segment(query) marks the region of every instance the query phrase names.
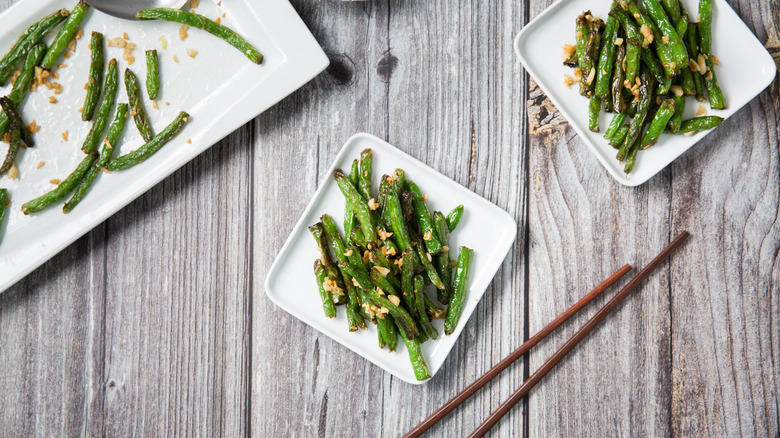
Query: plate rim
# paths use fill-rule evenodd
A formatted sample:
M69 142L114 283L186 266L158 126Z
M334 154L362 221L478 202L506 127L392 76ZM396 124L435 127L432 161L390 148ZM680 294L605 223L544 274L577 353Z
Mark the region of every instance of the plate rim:
M299 218L278 253L267 273L264 282L267 298L278 307L308 326L370 362L384 371L407 383L415 385L423 385L433 380L449 357L452 349L459 339L462 332L493 281L497 272L504 263L509 253L516 243L518 222L507 211L485 198L395 146L378 137L366 132L358 132L350 137L343 145L326 172L315 192L309 200ZM319 322L312 323L306 318L300 316L283 303L277 300L272 289L271 283L278 277L280 268L287 256L293 243L306 225L305 219L309 216L325 189L332 173L336 168L337 164L342 161L353 143L365 140L379 144L400 154L403 158L414 162L435 176L446 180L465 192L471 197L491 206L502 215L502 220L507 220L507 229L511 234L511 239L507 239L500 244L496 245L496 251L502 255L495 266L489 265L484 272L488 279L484 288L478 292L477 302L468 314L464 312L456 329L452 334L446 336L452 339L450 345L443 354L442 364L437 368L431 370L431 378L421 381L416 380L413 375L408 377L395 370L380 363L320 329ZM323 322L328 320L323 315Z

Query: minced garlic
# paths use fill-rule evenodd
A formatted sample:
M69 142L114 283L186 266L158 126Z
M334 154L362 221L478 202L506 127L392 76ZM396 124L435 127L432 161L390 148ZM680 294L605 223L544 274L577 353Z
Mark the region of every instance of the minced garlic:
M576 48L574 45L568 44L564 44L562 47L562 52L561 57L564 61L569 59L576 52Z
M189 36L188 33L189 26L185 25L183 25L179 28L178 32L179 40L184 41Z
M28 131L30 134L34 134L39 131L41 127L40 126L36 124L35 120L33 120L27 127Z

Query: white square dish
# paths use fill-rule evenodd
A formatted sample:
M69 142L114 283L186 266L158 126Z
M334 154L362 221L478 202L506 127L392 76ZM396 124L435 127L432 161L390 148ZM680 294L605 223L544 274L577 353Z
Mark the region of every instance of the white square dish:
M328 65L327 57L287 0L233 0L219 4L215 1L201 1L195 12L220 20L244 37L264 54L263 64L255 65L240 52L218 38L197 29L190 29L185 40L179 39L180 24L157 21L142 22L121 20L94 10L89 11L81 25L84 31L73 56L57 61L65 65L57 69L63 89L55 105L49 102L52 92L43 87L29 94L20 106L20 111L27 122L35 120L41 128L35 135L37 146L26 150L17 157L20 179L0 178L0 187L8 188L12 205L2 226L3 236L0 242L0 292L4 290L212 145L311 80ZM130 42L136 44L132 66L123 57L123 48L106 47L106 59L117 58L120 74L129 66L139 78L146 78L144 50L157 49L160 61L161 92L157 109L144 97L151 124L158 133L182 110L190 113L190 121L180 134L150 159L128 170L100 175L85 200L69 214L62 214L61 203L38 214L24 216L20 210L21 204L51 190L50 179L64 179L84 156L79 149L92 123L81 122L79 110L83 103L89 67L89 36L92 30L102 32L107 41L127 33ZM59 8L72 9L77 0L22 0L0 15L0 51L4 53L27 26ZM133 123L128 121L116 156L137 149L143 142ZM120 84L117 102L127 102L124 86ZM196 49L197 55L188 56L188 49ZM7 93L7 86L0 90L0 95Z
M318 222L321 215L327 213L340 225L344 217L344 199L332 176L334 170L340 168L348 171L354 158L365 148L373 149L373 171L377 176L401 167L429 198L427 202L429 209L447 212L461 203L465 209L461 222L451 235L450 246L455 253L460 246L469 246L474 252L467 295L461 318L454 333L449 336L443 335L443 321L435 319L434 324L440 334L439 339L425 342L422 348L430 367L432 377L439 370L492 279L514 243L517 231L516 221L505 211L382 140L369 134L360 133L349 139L340 152L270 269L265 282L267 295L276 305L402 380L414 384L424 383L416 381L404 343L399 341L397 352L391 353L378 347L376 327L369 323L367 330L349 332L344 308L338 308L337 317L330 320L324 315L312 267L313 263L318 257L318 249L307 227ZM378 178L374 177L374 192Z
M712 130L701 132L691 136L663 134L656 145L639 153L634 170L628 175L623 174L623 166L615 159L616 152L602 136L612 116L602 110L600 118L601 133L593 133L588 128L588 100L580 95L576 84L569 88L564 83L564 73L571 74L571 69L562 65L561 54L563 44L575 44L575 18L585 10L590 9L594 15L606 19L612 0L592 0L587 2L571 0L559 0L530 22L520 31L515 40L515 51L521 62L540 87L566 118L577 133L610 174L620 183L629 186L636 186L645 182L694 145ZM684 119L693 118L700 104L712 115L728 118L755 97L775 79L776 67L772 57L725 0L713 0L713 53L721 62L715 70L728 107L723 110L711 110L708 103L699 103L689 96L686 106ZM698 21L698 0L682 0L693 21Z

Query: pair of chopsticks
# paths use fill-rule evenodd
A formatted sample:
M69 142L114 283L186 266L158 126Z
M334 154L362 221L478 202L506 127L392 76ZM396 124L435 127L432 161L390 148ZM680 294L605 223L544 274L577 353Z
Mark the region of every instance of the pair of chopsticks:
M529 393L532 388L540 381L581 341L601 322L669 256L690 234L684 230L657 256L642 270L558 350L495 411L469 436L473 438L483 437L498 421ZM631 265L625 265L619 270L589 293L495 366L406 434L404 438L418 437L449 413L538 343L631 270Z

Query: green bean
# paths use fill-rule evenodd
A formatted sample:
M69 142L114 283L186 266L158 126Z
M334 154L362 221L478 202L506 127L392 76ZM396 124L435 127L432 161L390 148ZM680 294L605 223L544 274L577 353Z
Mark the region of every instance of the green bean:
M9 51L0 61L0 86L3 86L17 64L23 59L28 56L31 50L42 40L45 35L65 19L69 15L68 11L64 9L60 9L29 27L20 37L15 44Z
M631 98L626 108L626 110L627 114L631 117L635 117L638 105L638 101Z
M428 277L437 289L444 290L445 286L438 274L432 262L432 255L424 250L422 246L418 244L413 246L421 262Z
M374 222L370 210L366 201L351 182L347 176L338 168L334 173L334 177L341 191L345 198L347 203L351 204L352 209L360 225L363 235L367 241L376 241L378 237L374 227Z
M132 109L131 113L134 117L135 124L138 130L145 142L149 142L154 138L154 134L145 110L143 106L141 94L136 75L128 68L125 70L124 81L129 102Z
M158 55L156 50L146 50L145 53L147 68L147 81L146 79L147 92L149 99L153 101L157 99L159 93L160 85L159 60Z
M101 137L102 137L107 121L116 99L118 84L118 72L116 59L112 59L108 64L107 71L104 80L103 91L98 108L93 120L93 124L81 148L84 153L90 153L96 150Z
M376 323L377 327L378 343L380 349L383 349L387 344L385 340L386 337L390 337L391 336L387 333L389 329L388 326L391 321L387 319L383 318L375 318ZM368 302L369 306L374 303Z
M689 22L690 22L689 18L687 14L682 14L679 19L673 22L675 29L683 44L686 45L685 40ZM687 45L686 50L687 52Z
M447 222L450 232L454 231L461 219L464 211L464 205L459 205L453 209L447 216Z
M437 237L433 225L433 219L426 205L419 187L411 181L407 179L407 186L413 195L412 204L414 212L428 252L434 255L441 252L442 246Z
M656 56L652 51L648 50L642 50L641 55L642 64L647 68L659 84L666 78L663 68L660 62Z
M416 307L416 301L414 287L414 252L410 247L402 251L401 258L402 263L401 268L401 285L402 297L407 309L413 314Z
M629 125L622 125L617 131L609 140L609 145L618 148L622 145L629 131Z
M725 109L726 107L725 100L721 89L719 86L717 78L714 69L714 64L711 56L708 56L706 60L707 72L703 77L707 91L707 95L712 109Z
M135 151L117 158L110 162L106 169L112 171L123 170L136 165L144 161L153 155L169 141L175 137L182 129L189 119L189 115L182 111L167 127L151 140Z
M589 130L598 134L599 130L599 117L600 111L602 104L602 99L594 94L590 97L589 102L589 109L588 113L589 125Z
M626 59L626 48L628 43L624 42L617 48L617 52L615 58L615 63L614 72L611 84L612 100L613 100L612 107L616 113L621 114L625 112L626 106L622 91L624 87L625 75L625 71L623 68L623 64Z
M360 155L358 179L357 190L367 202L373 198L371 186L372 172L372 149L364 149Z
M699 0L699 14L698 33L699 39L698 44L701 53L708 56L711 54L712 46L712 31L711 27L712 21L712 0Z
M668 43L662 40L661 43L670 47L676 66L683 67L687 64L688 60L687 50L683 44L678 34L666 15L658 0L642 0L643 5L648 13L654 21L662 34L668 38ZM680 69L674 69L676 72Z
M650 124L640 144L640 149L646 149L656 143L660 135L664 130L671 119L675 112L675 101L671 99L666 99L661 104ZM630 172L629 169L626 173Z
M621 161L625 160L637 142L653 100L653 79L649 72L645 71L642 76L641 83L639 90L639 101L636 114L632 120L629 131L624 142L617 155L617 159Z
M671 20L672 24L677 24L681 17L681 6L679 0L663 0L662 6L668 15Z
M316 242L320 256L321 263L327 270L335 266L333 261L331 260L330 255L329 246L326 237L324 226L321 222L320 222L308 227L309 230Z
M612 77L616 47L615 42L617 37L619 26L619 21L610 15L607 20L603 36L597 68L595 95L606 101L610 101L610 80Z
M452 267L449 252L449 229L447 225L446 219L441 212L434 212L434 218L435 228L442 243L443 247L442 252L435 256L435 265L440 278L445 287L444 289L437 289L437 297L440 302L444 304L449 302L451 291Z
M329 287L324 288L331 293L335 304L343 304L348 302L348 298L345 292L346 288L345 284L337 267L330 257L330 252L323 225L321 222L308 227L317 244L321 255L320 262L325 269L327 277L329 280Z
M115 146L119 145L119 138L124 128L129 112L129 105L122 103L117 106L117 110L113 122L110 126L100 153L98 158L81 181L70 199L63 207L63 213L68 213L74 209L86 196L94 181L98 175L110 160Z
M389 282L395 291L401 288L401 283L395 275L398 271L398 267L392 263L374 242L367 242L367 248L370 262L373 266L377 266L389 270L393 275L388 274L383 281Z
M28 147L34 147L34 141L32 135L25 127L27 126L22 120L13 103L6 95L0 98L0 106L7 117L11 122L12 125L16 124L21 132L21 141Z
M673 96L674 104L674 113L670 120L669 119L668 128L669 132L676 133L679 129L681 124L686 102L685 96Z
M724 119L718 116L702 116L682 121L676 134L689 134L714 128L721 124Z
M438 332L432 324L427 312L425 298L427 298L424 291L425 285L424 279L419 275L414 275L412 290L414 305L412 313L416 313L418 321L427 334L431 339L438 339L439 335ZM409 249L404 251L403 258L405 266L408 260L409 265L414 264L414 255L413 250ZM411 274L414 270L413 266L409 266L409 273Z
M724 109L726 106L723 94L718 84L717 78L714 69L714 63L712 59L712 32L711 28L712 20L712 0L700 0L699 5L699 11L700 21L698 27L699 42L700 52L704 55L707 68L707 72L703 77L706 88L709 101L712 109Z
M609 15L616 17L626 31L628 44L626 49L625 66L625 81L631 84L633 84L639 72L640 63L641 47L643 39L639 30L631 20L626 12L619 8L613 8Z
M656 25L645 13L642 9L640 9L634 0L629 0L626 4L628 11L640 26L644 26L652 31L652 37L643 41L649 45L649 42L657 42L654 45L655 51L659 58L667 76L672 77L676 76L684 66L678 65L672 53L671 47L663 43L663 36Z
M642 46L645 39L640 30L640 28L634 20L639 20L639 24L645 24L641 21L642 15L636 16L635 14L633 18L622 8L615 7L610 10L609 15L617 19L621 25L625 33L626 39L628 43L638 46ZM629 1L626 6L627 7L631 6L633 2Z
M405 334L403 330L399 330L401 337L407 348L410 360L415 376L418 381L422 381L431 377L430 368L422 352L421 344L417 338L410 338Z
M13 167L16 157L21 145L21 135L20 130L26 128L21 128L17 125L12 125L10 131L9 140L9 148L5 158L0 168L0 175L2 175Z
M372 269L371 277L360 271L353 263L339 263L339 267L343 269L356 280L360 287L365 290L369 298L378 306L386 308L389 313L398 323L400 328L406 332L407 336L412 337L416 337L419 333L412 317L404 308L400 306L400 299L397 295L388 293L393 289L381 280L384 279L376 268ZM378 279L379 283L376 287L380 288L387 296L379 293L375 287L375 283ZM387 297L394 297L399 300L397 305ZM384 284L385 288L381 288L380 284Z
M17 108L30 89L31 84L35 74L35 68L45 54L46 48L44 44L37 44L29 52L25 60L23 68L20 75L15 82L11 91L7 96L16 108ZM10 121L4 112L0 114L0 138L8 131L10 125Z
M614 115L605 133L604 137L609 140L614 136L623 125L625 119L627 115L625 112L621 112Z
M66 49L68 44L78 30L80 24L89 9L89 5L82 1L80 1L70 12L69 16L52 43L49 49L40 65L42 68L50 70L55 66L56 62Z
M345 206L344 227L345 235L345 239L346 243L351 243L351 230L353 230L355 222L355 217L350 203L346 201ZM358 160L354 159L352 165L351 170L349 176L349 180L352 182L353 186L357 186L358 180Z
M320 259L317 259L314 264L314 271L318 286L320 297L323 305L323 309L326 317L333 318L336 316L336 311L331 292L327 291L324 286L325 282L327 279L327 271L321 263Z
M405 250L411 247L411 239L404 222L401 204L397 194L393 191L389 191L386 195L385 211L387 215L396 241L401 250Z
M398 333L404 331L398 329L396 324L392 320L388 318L384 318L384 321L386 321L385 328L384 339L388 347L388 352L394 352L397 347ZM380 317L377 321L383 321Z
M359 271L363 278L368 278L370 281L370 275L360 255L360 250L355 244L347 244L347 251L344 253L347 258L349 264ZM370 300L362 287L357 287L356 293L357 292L363 313L364 318L376 323L376 318L366 305ZM343 272L347 272L348 277L355 278L340 266L338 268Z
M457 263L453 285L453 292L447 312L447 315L444 324L445 334L450 335L454 332L460 318L465 302L471 263L473 256L473 250L466 247L461 247Z
M359 226L355 226L349 233L349 242L354 244L358 246L362 250L366 250L367 242Z
M587 76L593 64L593 60L588 54L588 45L590 37L589 25L590 21L588 17L592 17L591 11L587 11L577 17L575 30L576 44L576 54L581 72L583 78ZM582 79L580 85L580 92L583 96L587 94L587 87L585 84L585 79Z
M392 269L372 261L372 268L371 266L370 276L374 284L384 291L389 295L401 296L398 291L402 286L400 281L392 274L385 270L390 270Z
M596 71L599 53L599 49L601 45L602 33L604 27L604 23L601 19L597 18L589 22L589 32L586 50L586 56L585 69L581 68L582 73L580 87L581 94L588 96L592 95L595 88L597 71Z
M366 327L360 310L360 306L357 291L352 281L352 277L345 271L340 268L339 269L344 280L348 298L347 308L347 318L349 326L349 331L357 331L358 328L365 329ZM328 215L322 215L320 219L326 236L332 247L338 263L348 263L346 246L338 231L335 221Z
M697 101L702 101L707 100L703 92L702 77L698 69L698 65L695 61L699 52L698 39L699 41L698 28L698 23L689 22L688 29L686 34L687 46L689 57L689 69L693 78L693 82L695 87L695 93Z
M22 205L22 212L26 215L38 212L57 202L72 192L83 178L97 158L98 154L95 152L91 152L86 156L72 173L63 181L58 184L57 188L37 198Z
M0 243L2 240L2 234L3 236L2 230L3 230L2 226L8 201L7 194L7 189L3 188L0 188Z
M180 10L165 8L143 9L137 13L137 18L141 20L151 20L158 19L180 23L203 30L224 40L239 50L253 62L257 64L261 64L264 56L242 37L227 27L213 21L203 16L190 12Z
M87 91L84 104L82 111L82 120L87 121L92 120L95 111L97 107L100 96L104 70L104 57L103 36L101 33L93 31L91 35L91 44L90 42L91 55L90 70L87 85Z

